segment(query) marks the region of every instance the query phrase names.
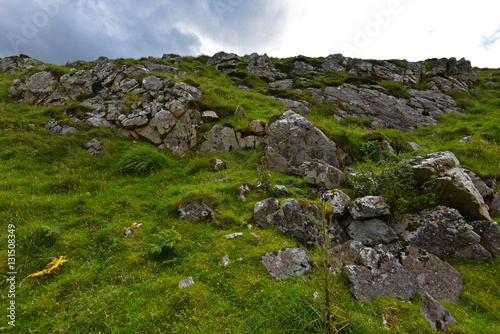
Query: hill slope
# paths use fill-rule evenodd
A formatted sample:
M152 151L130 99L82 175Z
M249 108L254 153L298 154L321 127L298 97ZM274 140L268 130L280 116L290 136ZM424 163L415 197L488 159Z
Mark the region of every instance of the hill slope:
M255 203L273 196L313 201L308 192L310 185L301 178L259 168L264 151L257 138L264 135L249 125L258 118L264 127L289 108L301 113L340 147L340 166L379 172L405 159L437 151L452 151L463 166L471 169L494 188L500 177L500 70L487 69L472 71L464 61L430 60L421 63L364 61L338 57L274 59L253 55L246 57L222 54L211 57L179 57L167 54L163 59L120 60L70 64L60 67L22 58L3 59L0 80L0 171L0 212L5 236L13 232L16 242L16 283L45 268L49 257L68 256L57 272L26 279L15 292L16 326L9 332L74 333L300 333L317 331L321 324L313 296L317 288L304 275L275 281L260 261L265 253L294 245L296 240L271 228L257 228L253 216ZM369 303L356 300L350 293L348 279L340 274L334 281L336 318L346 333L384 333L384 325L398 332L417 333L433 332L419 310L418 296L407 303L391 297L376 297ZM497 282L500 265L498 258L485 262L451 262L464 279L459 306L441 302L459 323L449 327L454 333L492 333L500 331L500 288ZM122 165L125 154L139 147L152 155L154 171L147 173L127 173ZM212 222L205 223L179 218L178 205L202 200L216 212ZM212 145L205 154L199 154L216 124L227 130L239 146ZM399 154L380 164L367 158L385 138ZM154 118L166 108L170 113L180 112L162 134ZM62 136L53 135L45 127L50 121L79 130ZM173 229L182 236L168 248L154 236ZM87 153L82 146L95 137L104 149L96 157ZM146 96L145 78L156 77L162 90ZM292 194L280 195L266 191L265 183L285 185ZM2 286L2 305L13 300L8 293L9 286L5 280ZM215 158L222 159L228 168L215 172L211 162ZM1 256L2 276L9 277L8 256ZM196 284L179 290L178 282L192 276ZM423 149L417 152L408 149L406 142L417 142ZM240 200L240 185L250 186L244 202ZM205 111L216 111L218 119L201 118ZM162 157L154 156L153 144L166 152ZM224 235L241 231L242 236L229 240ZM341 188L354 198L357 193L347 185ZM6 236L0 240L0 249L8 250ZM229 266L222 265L223 256L229 255ZM251 144L237 142L253 136ZM247 116L234 112L240 105ZM127 226L135 233L126 237ZM390 112L383 118L377 110ZM166 115L161 124L170 124ZM381 108L371 109L376 101ZM163 104L155 111L154 103ZM155 131L145 132L147 125Z

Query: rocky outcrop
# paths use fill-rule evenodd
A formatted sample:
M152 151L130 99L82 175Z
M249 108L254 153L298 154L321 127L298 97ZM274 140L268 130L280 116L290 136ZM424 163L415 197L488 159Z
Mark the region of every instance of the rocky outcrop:
M285 74L276 69L274 65L266 54L262 55L258 55L257 53L254 53L247 57L247 59L249 62L246 68L247 72L259 76L263 76L268 78L272 80L282 79L286 77Z
M415 176L421 182L428 181L431 177L435 178L436 185L445 196L445 204L460 211L461 214L468 220L491 220L487 207L482 196L476 188L469 175L461 168L458 159L449 151L439 152L413 158L409 162L413 169Z
M491 255L480 243L481 237L475 233L473 227L467 223L460 213L455 209L441 206L435 209L428 209L424 210L418 214L410 214L398 223L392 224L393 229L397 232L406 243L416 246L445 260L487 260L491 259Z
M290 110L280 116L276 121L267 124L266 129L267 136L266 141L266 146L262 162L268 169L279 172L297 175L301 175L299 169L302 164L316 159L320 160L330 165L338 168L339 164L336 155L336 145L322 132L309 121L302 116L295 113Z
M437 120L433 119L436 115L452 113L463 113L464 111L456 106L456 102L451 98L439 92L431 91L422 92L417 90L410 90L410 99L388 95L388 93L382 86L367 86L359 87L349 84L344 84L338 87L327 87L323 90L319 89L309 89L312 93L313 98L320 103L331 103L337 106L336 118L357 117L367 119L372 121L372 127L377 128L393 128L405 131L414 131L419 127L437 124Z
M9 92L16 101L42 105L51 105L62 106L67 102L73 100L82 101L82 105L89 107L89 111L85 115L85 122L93 126L108 126L121 135L144 139L160 147L182 156L189 149L198 144L196 134L202 123L200 111L188 109L187 103L191 100L201 97L201 91L194 87L181 82L174 83L170 79L152 75L157 72L181 75L185 73L156 59L151 58L140 65L119 65L103 57L83 69L70 68L68 73L55 75L49 69L14 80Z
M472 67L470 62L462 58L458 61L454 58L429 59L425 61L415 62L400 61L396 60L368 61L360 59L344 57L340 54L327 56L322 66L323 70L339 72L347 72L352 75L377 81L385 81L398 83L408 88L413 88L419 84L425 79L430 79L428 85L432 88L438 89L444 92L453 91L467 91L470 85L476 81L477 77Z
M308 115L310 111L310 103L304 100L300 101L270 96L269 97L282 103L286 107L295 112L304 116Z
M276 279L285 279L289 277L303 275L312 269L312 261L307 254L306 251L300 248L287 248L267 253L262 258L262 262L272 277Z
M492 216L496 217L500 217L500 192L496 192L493 196L493 197L489 204L490 211Z
M20 56L15 56L0 58L0 71L3 73L14 73L20 70L25 70L30 69L35 67L44 69L47 66L42 62L26 56Z

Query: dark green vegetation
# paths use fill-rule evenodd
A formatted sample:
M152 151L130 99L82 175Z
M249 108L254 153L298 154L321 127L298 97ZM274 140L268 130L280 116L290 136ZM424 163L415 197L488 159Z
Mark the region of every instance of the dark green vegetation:
M296 242L272 229L256 229L260 242L250 234L244 222L252 224L253 204L269 196L255 186L264 176L259 169L261 150L239 151L215 155L227 163L226 171L213 172L210 161L216 156L201 156L190 152L184 158L152 152L149 144L120 138L107 129L84 128L79 132L60 137L51 134L42 127L54 117L61 119L65 108L39 107L13 103L6 93L12 81L20 74L0 75L0 167L1 275L6 274L7 224L16 226L18 280L45 268L48 258L66 255L68 260L56 274L27 280L16 293L16 326L9 333L312 333L321 327L312 296L316 288L303 276L275 282L260 262L262 254ZM313 105L309 119L357 160L356 167L379 171L389 165L362 159L368 151L361 148L371 139L387 139L396 149L403 149L406 141L415 141L425 149L417 154L448 150L454 151L461 163L484 177L500 177L500 70L484 70L470 93L453 94L467 114L440 116L440 123L409 134L394 130L367 130L369 122L357 119L335 120L335 105ZM205 93L194 105L201 110L216 110L222 118L220 123L244 130L252 118L267 121L286 110L283 105L260 94L288 94L305 99L311 98L305 93L285 90L269 91L263 78L251 75L240 69L238 75L221 75L212 67L205 67L206 57L179 59L179 67L188 73L187 78L178 78L200 87ZM460 324L449 326L453 333L499 333L500 305L500 260L487 263L459 263L454 266L464 277L464 285L459 306L444 304ZM340 323L347 323L344 333L384 333L382 315L388 320L388 327L399 333L433 333L419 311L418 298L409 303L386 297L375 298L371 303L359 302L352 297L345 279L341 275L332 282ZM186 199L202 199L215 209L215 223L199 223L179 219L175 206ZM285 184L294 197L306 199L308 185L293 177L267 171L269 184ZM329 73L325 76L311 75L308 87L339 85L349 78L345 74ZM94 137L103 143L104 152L95 158L87 154L81 146ZM246 202L238 201L239 187L243 182L253 186ZM1 330L6 327L6 287L2 284ZM291 71L289 61L284 59L281 69L294 79L295 88L304 88ZM193 276L195 285L183 290L178 289L178 281ZM132 236L124 238L124 229L135 222L142 223ZM405 97L405 90L392 84L383 84L395 95ZM239 104L243 107L249 119L232 115ZM252 86L255 92L245 92L234 87L234 83ZM223 235L242 231L245 236L229 240ZM221 258L228 253L231 262L227 267L221 266ZM457 142L466 135L472 135L472 143ZM52 67L53 71L63 74L67 68ZM207 133L214 124L206 124L201 131ZM418 153L404 152L401 158L408 158ZM127 160L128 155L138 152L140 156ZM242 256L244 262L234 262ZM304 57L305 62L315 61Z

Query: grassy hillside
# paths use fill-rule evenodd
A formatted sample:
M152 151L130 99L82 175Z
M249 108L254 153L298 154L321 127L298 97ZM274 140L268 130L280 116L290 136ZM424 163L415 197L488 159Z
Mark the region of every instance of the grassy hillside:
M151 148L150 144L118 137L107 129L82 127L82 131L61 137L50 134L43 126L55 116L60 116L65 108L33 106L13 103L6 91L13 80L23 74L0 75L0 218L2 225L0 244L0 277L8 272L6 257L8 225L15 225L18 281L45 268L49 257L67 256L67 260L56 273L26 279L16 292L16 327L10 329L6 322L7 283L1 286L0 330L12 333L315 333L321 325L312 296L316 288L303 276L280 281L273 280L260 261L263 254L296 242L273 229L254 229L260 241L249 232L255 202L268 198L269 194L256 187L263 174L258 170L262 149L203 156L191 152L182 158L168 154L163 168L141 175L123 172L117 165L124 154L138 147ZM467 110L467 114L441 116L439 125L422 128L412 134L392 130L364 130L362 122L337 121L332 116L334 105L313 105L309 119L355 157L362 158L361 145L371 137L384 137L399 149L408 141L415 141L423 147L423 151L402 153L403 157L443 150L452 150L463 164L485 178L500 178L500 70L483 70L471 92L452 95ZM262 95L267 89L262 78L249 75L221 75L211 67L205 67L206 57L180 59L180 68L188 73L186 78L178 78L200 87L206 94L192 106L215 110L221 115L241 104L250 119L268 120L286 110L285 106ZM452 333L500 333L500 259L486 263L454 263L455 267L465 279L459 307L443 303L459 323L449 327ZM368 303L355 300L345 279L340 276L335 281L336 303L341 310L337 315L345 333L384 333L383 316L387 319L387 326L399 333L433 333L432 329L420 314L418 299L407 302L381 296ZM215 223L204 223L180 220L175 206L183 200L197 198L210 202L215 209ZM160 257L154 256L150 246L158 242L152 235L174 228L182 237L179 245ZM266 171L271 183L285 185L292 193L291 197L305 199L308 186L301 179ZM104 153L93 158L81 147L94 137L103 143ZM248 121L230 115L219 122L242 130L248 126ZM228 169L214 173L210 162L215 156L225 161ZM246 202L239 201L239 185L247 182L252 188ZM187 289L178 289L178 282L189 276L193 277L195 284ZM142 224L131 237L124 238L124 229L135 222ZM233 85L234 81L253 87L255 92L241 91ZM228 240L223 235L243 231L243 237ZM227 254L232 262L226 267L221 264L221 258ZM380 168L359 160L356 165L365 168ZM460 138L472 135L472 143L459 143ZM288 91L305 100L308 94ZM213 124L206 124L201 132L208 132ZM333 81L345 78L326 78ZM439 134L431 135L438 128Z

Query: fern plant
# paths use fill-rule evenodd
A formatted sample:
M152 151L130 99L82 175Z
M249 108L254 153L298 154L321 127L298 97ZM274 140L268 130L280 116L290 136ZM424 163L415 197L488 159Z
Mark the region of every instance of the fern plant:
M149 257L158 259L162 261L162 264L171 263L177 261L177 257L175 257L177 253L182 247L180 243L181 243L182 235L173 228L160 232L159 233L150 235L156 242L148 244L148 248L144 255Z

